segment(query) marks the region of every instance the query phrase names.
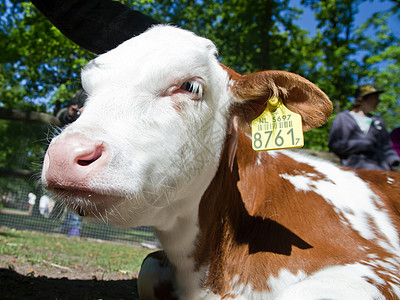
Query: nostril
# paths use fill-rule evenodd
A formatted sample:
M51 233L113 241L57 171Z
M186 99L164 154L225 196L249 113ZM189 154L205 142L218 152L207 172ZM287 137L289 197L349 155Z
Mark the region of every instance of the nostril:
M102 156L103 150L101 146L96 146L96 148L91 152L84 155L82 155L76 158L77 164L81 166L86 166L91 164L97 160Z
M81 166L86 166L92 163L93 162L95 161L93 160L84 160L80 159L79 161L78 159L78 164Z

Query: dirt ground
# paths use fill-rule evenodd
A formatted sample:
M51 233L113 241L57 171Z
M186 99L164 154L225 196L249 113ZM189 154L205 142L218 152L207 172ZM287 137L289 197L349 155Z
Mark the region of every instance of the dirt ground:
M100 269L93 267L76 265L72 267L65 267L52 264L43 263L42 265L33 267L28 264L21 264L13 256L7 255L0 255L0 299L25 299L29 300L34 299L60 299L65 300L69 299L73 300L82 299L101 299L105 300L112 299L138 299L137 288L137 274L129 272L111 273L106 274Z

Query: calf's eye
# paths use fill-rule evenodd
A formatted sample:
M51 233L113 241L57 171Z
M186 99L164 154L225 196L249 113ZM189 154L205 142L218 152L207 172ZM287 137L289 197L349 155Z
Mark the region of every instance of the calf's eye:
M181 85L180 89L192 94L193 94L194 98L199 99L201 99L203 95L203 87L201 83L196 81L186 81Z

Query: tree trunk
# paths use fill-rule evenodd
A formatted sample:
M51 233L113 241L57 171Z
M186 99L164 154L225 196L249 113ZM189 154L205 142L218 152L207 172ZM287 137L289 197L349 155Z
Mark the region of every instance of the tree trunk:
M266 8L265 15L265 17L263 27L263 32L261 45L261 49L260 66L262 70L267 70L271 68L271 51L270 46L271 42L270 37L270 33L272 29L273 23L272 17L272 13L274 2L273 0L267 0L265 8Z
M0 108L0 119L8 120L12 120L28 122L47 124L53 124L51 125L61 126L61 123L58 118L52 115L45 113L29 111L25 111L16 109L12 109Z
M0 177L18 177L24 179L30 179L37 173L29 170L17 169L9 169L0 167Z

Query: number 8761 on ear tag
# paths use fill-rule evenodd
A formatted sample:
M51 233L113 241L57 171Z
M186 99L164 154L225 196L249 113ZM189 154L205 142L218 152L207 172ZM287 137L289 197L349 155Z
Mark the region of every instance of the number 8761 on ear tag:
M280 99L274 97L269 99L265 111L260 116L253 120L251 125L252 129L252 148L257 151L264 150L272 150L294 148L301 148L304 144L301 116L300 115L289 110L285 107L281 99Z

